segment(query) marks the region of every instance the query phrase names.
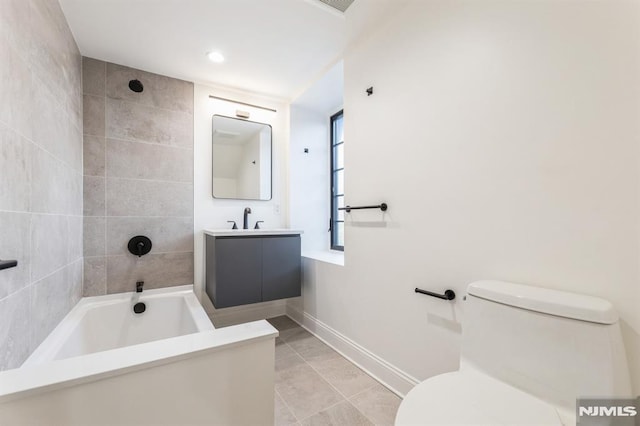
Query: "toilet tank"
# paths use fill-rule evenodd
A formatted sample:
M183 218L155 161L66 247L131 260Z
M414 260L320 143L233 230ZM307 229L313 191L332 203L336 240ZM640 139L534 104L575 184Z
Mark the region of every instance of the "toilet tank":
M496 281L479 281L469 285L465 306L462 341L461 370L476 369L544 400L562 409L575 410L576 398L589 397L631 397L631 392L628 368L616 312L609 301L594 297L525 285Z

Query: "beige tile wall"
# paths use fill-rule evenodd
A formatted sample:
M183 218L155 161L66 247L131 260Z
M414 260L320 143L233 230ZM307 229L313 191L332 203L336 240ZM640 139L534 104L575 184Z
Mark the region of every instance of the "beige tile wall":
M84 295L89 296L134 290L136 281L144 280L146 289L193 283L193 84L183 81L84 57L83 62L84 126ZM128 240L134 235L147 235L154 245L151 253L141 258L131 255L127 249ZM145 87L143 93L136 93L127 88L130 79L139 79Z
M81 57L57 0L0 0L0 259L18 259L18 267L0 271L0 370L15 368L19 366L79 300L82 289L82 150L82 112Z

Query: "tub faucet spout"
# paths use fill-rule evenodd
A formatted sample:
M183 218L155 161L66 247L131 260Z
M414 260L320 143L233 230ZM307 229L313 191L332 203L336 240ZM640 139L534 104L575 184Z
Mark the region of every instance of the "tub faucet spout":
M136 292L138 293L142 293L143 289L144 281L139 281L137 282L136 283Z
M251 212L251 209L248 207L247 206L244 210L243 223L243 229L248 229L248 214L252 213Z

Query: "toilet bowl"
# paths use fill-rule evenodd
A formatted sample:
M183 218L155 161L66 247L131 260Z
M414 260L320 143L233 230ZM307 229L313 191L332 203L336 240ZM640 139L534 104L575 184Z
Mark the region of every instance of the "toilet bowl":
M469 285L465 304L460 365L459 371L439 375L426 380L412 389L402 401L396 417L395 425L575 425L576 398L616 397L629 398L631 394L628 369L616 312L608 301L594 297L499 281L479 281Z
M396 425L490 425L495 426L532 425L564 425L560 414L553 406L524 392L488 376L471 372L454 372L440 375L419 384L405 397L396 418Z

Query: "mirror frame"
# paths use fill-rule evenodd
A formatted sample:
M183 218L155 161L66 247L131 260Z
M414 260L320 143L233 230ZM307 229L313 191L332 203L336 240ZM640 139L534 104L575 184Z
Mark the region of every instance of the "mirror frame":
M236 117L232 117L219 114L213 114L211 118L211 142L212 152L211 157L212 161L211 174L211 181L212 185L211 194L214 199L225 200L233 200L264 201L269 201L273 199L273 127L269 124ZM213 149L213 135L214 131L213 124L213 120L215 117L219 117L258 124L268 126L270 130L270 146L271 150L270 155L270 191L269 198L265 199L241 198L216 197L214 193L213 180L213 172L214 174L213 165L214 158Z

